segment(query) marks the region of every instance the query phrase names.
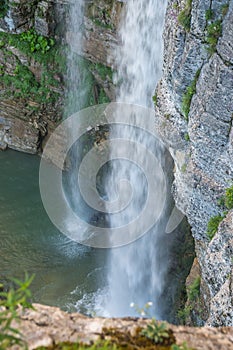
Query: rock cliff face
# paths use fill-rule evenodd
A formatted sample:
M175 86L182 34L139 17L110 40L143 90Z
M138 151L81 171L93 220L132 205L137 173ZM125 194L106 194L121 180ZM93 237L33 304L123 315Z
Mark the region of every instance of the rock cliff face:
M67 33L66 24L69 19L69 1L64 0L34 0L29 2L25 0L3 0L0 5L0 84L2 92L0 98L0 149L11 148L29 153L36 153L42 150L45 137L51 132L62 117L65 93L64 78L66 71L66 65L65 58L69 37L73 33ZM89 92L89 99L91 104L107 102L114 99L115 95L111 74L112 56L113 50L117 43L116 28L118 24L120 11L123 3L115 0L99 1L88 1L85 12L83 37L84 45L83 52L77 52L77 58L80 54L86 59L83 66L89 79L88 83L92 82L92 87Z
M232 185L233 175L233 136L232 132L233 98L233 71L232 67L233 47L233 1L202 0L184 1L169 0L168 4L164 34L165 46L164 71L163 77L156 91L156 123L162 138L170 149L175 162L175 179L173 191L177 206L188 218L195 241L197 259L200 266L201 280L201 293L200 298L203 302L203 310L198 313L191 312L192 321L203 325L204 323L215 326L226 325L233 325L233 301L232 286L233 276L232 267L233 245L233 214L231 210L225 213L226 217L220 225L218 231L210 242L206 234L208 223L211 217L221 214L223 210L219 203L227 188Z

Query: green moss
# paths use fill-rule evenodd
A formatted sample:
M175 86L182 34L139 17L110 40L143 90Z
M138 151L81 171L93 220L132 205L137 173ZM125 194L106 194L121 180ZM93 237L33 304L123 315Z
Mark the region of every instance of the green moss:
M199 298L200 294L200 285L201 279L199 275L187 288L186 290L187 298L185 306L177 312L177 316L181 324L185 325L190 317L192 310L196 309L195 310L196 312L200 312L198 305Z
M222 33L222 20L218 20L208 25L206 29L206 41L208 44L208 52L212 54L215 52L216 52L216 48L218 41L218 40Z
M170 349L171 345L175 343L175 338L172 331L164 326L165 324L164 322L160 323L152 319L146 328L142 328L138 327L135 331L135 335L132 336L130 332L122 332L117 329L112 328L108 329L108 328L103 329L103 337L110 337L113 344L116 344L119 349L135 350L139 349L143 349L147 350L151 349ZM157 339L156 335L159 336Z
M219 225L223 220L225 216L219 215L217 215L213 217L209 220L207 227L207 235L210 240L212 239L218 230Z
M222 16L226 16L227 13L229 8L229 4L224 4L223 6L222 4L221 10Z
M208 21L212 19L213 19L214 13L215 12L211 9L207 9L209 10L206 10L205 15L206 20Z
M191 302L196 300L199 297L200 293L200 285L201 279L199 275L187 289L188 300Z
M156 92L154 96L153 94L152 100L153 100L155 106L157 106L158 98L157 99L157 94Z
M182 104L181 108L186 120L188 121L188 117L190 109L191 101L193 96L196 92L196 87L197 81L199 77L200 73L200 68L196 73L195 77L191 84L187 87L186 91L183 96L182 100Z
M233 209L233 186L229 187L231 188L226 189L224 200L226 208L230 210L231 209Z
M32 72L25 66L19 63L16 67L14 71L14 75L4 74L2 75L1 79L4 89L6 90L5 95L10 97L28 99L30 98L39 103L39 104L44 103L50 103L54 102L58 99L59 95L58 93L51 91L47 80L47 76L41 79L41 83L38 82Z
M182 325L186 325L187 321L190 316L191 312L193 308L191 305L187 305L187 306L185 305L183 309L178 310L177 315L179 321Z
M181 172L184 173L187 171L187 164L184 163L181 167Z
M111 68L104 65L100 63L93 63L89 64L89 69L91 72L96 71L98 73L102 80L106 80L106 78L110 79L111 81L113 78L113 72Z
M186 0L186 2L184 10L182 10L178 16L178 22L183 26L186 31L190 31L191 21L191 16L192 4L192 0Z
M100 341L91 345L87 345L80 343L71 343L65 342L67 343L62 343L54 345L51 347L41 347L36 350L50 350L48 349L55 350L117 350L118 348L115 344L111 344L107 341Z
M110 29L111 29L112 31L113 27L110 23L107 23L99 19L95 18L91 18L91 19L95 25L99 26L103 28Z
M106 94L103 88L101 88L98 94L98 104L100 104L109 103L110 101L110 100Z

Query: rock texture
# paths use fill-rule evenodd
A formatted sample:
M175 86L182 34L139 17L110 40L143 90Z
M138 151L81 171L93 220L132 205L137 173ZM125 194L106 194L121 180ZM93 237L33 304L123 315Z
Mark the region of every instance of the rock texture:
M206 1L192 0L190 29L186 29L180 24L179 15L186 5L186 1L177 1L169 0L166 18L166 25L164 34L165 46L164 73L157 90L156 123L162 138L170 149L175 162L175 179L173 191L178 208L187 215L195 241L197 258L200 266L202 280L201 285L201 296L205 302L209 316L195 319L196 323L217 326L226 325L233 326L232 301L232 247L233 223L232 212L229 212L211 243L206 234L208 221L213 216L219 214L222 210L218 203L226 188L230 187L233 179L233 145L232 141L233 89L233 71L232 67L233 47L233 38L231 34L233 22L233 1ZM218 34L216 47L210 54L206 40L209 25L215 23L220 20L222 27L222 33ZM195 86L187 119L182 108L183 98L193 81ZM212 19L208 20L206 13L211 10Z
M25 340L28 344L29 350L35 349L40 346L51 346L60 342L75 342L79 341L88 344L92 341L96 341L100 338L110 339L106 334L106 329L114 329L117 331L134 336L138 328L144 328L150 320L124 318L122 319L89 318L79 314L68 314L57 308L34 304L35 310L27 310L21 314L21 320L19 328ZM185 341L190 348L198 350L231 350L233 346L233 328L221 328L217 329L211 328L198 328L178 327L168 324L168 328L172 330L177 344L182 345Z
M16 71L18 66L28 69L33 74L35 82L43 86L43 78L50 72L54 72L44 89L40 90L38 85L38 94L45 94L44 102L38 102L33 96L25 95L19 97L15 95L15 89L11 86L4 84L4 78L0 83L2 92L0 98L0 149L11 148L30 153L38 153L42 150L46 135L50 133L61 119L65 94L64 77L67 68L59 66L53 57L48 60L34 58L30 51L26 53L14 44L7 44L6 41L11 42L11 38L32 29L39 35L55 39L60 51L56 55L57 61L63 61L60 57L65 50L65 46L69 40L71 33L66 33L66 24L69 19L69 0L34 0L29 2L25 0L8 0L7 5L7 10L4 16L0 20L0 32L6 33L6 37L0 38L0 77L17 77ZM87 1L85 12L83 38L83 52L76 52L92 63L110 67L113 63L113 53L118 41L116 31L123 3L116 0ZM115 100L115 89L110 75L100 76L97 69L88 65L93 78L93 99L97 104L99 92L102 88L109 100ZM45 101L51 92L57 94L56 101ZM18 77L23 81L24 77Z

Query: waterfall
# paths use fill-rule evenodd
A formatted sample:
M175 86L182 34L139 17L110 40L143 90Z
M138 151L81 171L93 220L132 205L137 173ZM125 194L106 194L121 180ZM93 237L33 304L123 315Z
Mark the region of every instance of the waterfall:
M149 312L159 318L166 318L168 300L165 295L165 279L167 271L168 249L167 240L164 236L167 217L166 210L151 231L137 241L126 246L111 250L109 260L109 271L108 275L109 295L105 307L105 315L114 316L120 316L137 315L134 309L130 308L130 304L134 303L140 308L152 300L153 304ZM163 47L162 35L166 8L166 1L154 0L130 0L126 2L119 33L122 44L116 52L116 80L121 82L117 92L117 101L122 102L141 105L147 107L153 107L152 97L155 87L162 75ZM135 197L130 206L126 210L120 211L119 215L110 215L111 227L126 225L142 210L142 203L146 196L147 183L137 166L133 163L125 160L112 161L111 173L107 183L109 199L118 195L113 183L117 180L126 178L134 190ZM149 150L153 150L162 165L166 168L166 152L160 144L137 128L126 125L121 129L111 131L111 137L129 140L143 144ZM150 209L156 211L161 209L161 199L165 194L165 183L156 169L152 169L153 175L157 183L157 189L154 195L154 207ZM147 161L143 154L133 154L128 151L126 156L129 160L137 157L138 163L143 164L143 169L147 167ZM126 234L133 236L135 232L131 232L126 228ZM133 112L130 119L134 120L135 116ZM140 194L135 194L138 190Z
M122 82L118 90L117 101L129 103L140 104L149 107L153 107L152 98L153 92L162 74L163 52L163 42L162 37L166 5L167 1L153 0L127 0L119 32L122 44L116 51L117 80Z
M173 204L171 190L173 162L169 153L156 134L154 119L155 115L152 99L153 92L162 74L163 50L162 36L167 2L158 0L129 0L124 4L119 34L121 44L115 51L115 81L117 88L117 103L91 107L73 115L62 122L46 144L40 169L40 188L45 209L56 226L71 239L95 248L110 248L106 265L107 275L107 293L105 288L92 296L90 305L93 312L106 316L121 316L138 315L136 311L129 306L133 303L141 308L149 302L154 303L148 313L160 319L169 319L173 305L177 281L170 275L175 271L173 250L177 234L168 234L166 227L169 226L169 233L174 228L169 219ZM82 53L82 34L85 1L71 1L67 33L69 48L67 58L67 78L68 87L66 103L66 115L79 111L88 104L85 86L85 76L78 55ZM59 153L59 159L62 167L67 159L68 166L65 172L47 166L46 159L52 159L51 154L57 152L57 140L62 138L64 142ZM87 298L83 298L77 307L86 303ZM46 185L50 177L49 192Z
M84 84L85 80L85 71L82 69L81 58L80 56L82 52L83 42L83 24L84 18L85 0L81 0L75 1L71 0L69 6L68 17L67 24L66 33L66 38L68 45L66 60L67 71L66 72L66 81L67 85L66 89L65 112L65 118L76 112L80 110L86 106L87 98L87 89Z

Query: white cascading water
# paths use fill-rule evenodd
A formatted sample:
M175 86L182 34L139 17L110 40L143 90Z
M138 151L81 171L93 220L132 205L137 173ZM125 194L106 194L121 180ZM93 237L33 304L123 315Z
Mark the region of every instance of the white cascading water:
M153 108L152 96L156 86L162 74L163 48L163 41L162 36L167 2L159 0L129 0L125 3L125 7L119 33L123 45L116 52L116 59L117 81L121 81L117 94L117 102L131 103ZM134 309L129 307L132 302L140 308L150 301L154 303L149 313L159 318L166 318L166 297L164 297L164 281L167 270L167 259L166 244L163 244L163 239L166 217L158 221L152 231L137 241L127 246L110 250L108 279L109 287L109 296L105 306L105 315L118 317L137 314ZM112 161L112 172L107 185L109 197L116 195L112 183L117 179L127 178L136 192L140 190L142 194L135 199L129 209L124 211L119 215L111 215L110 220L112 227L124 225L136 216L142 205L142 198L146 191L146 181L142 182L142 176L133 163L123 161L119 163ZM147 149L157 148L154 152L163 164L164 151L159 144L155 145L153 140L147 139L141 131L136 128L125 126L120 132L112 130L112 137L118 137L144 143ZM160 188L162 182L155 170L155 178L158 183L158 191L162 192L165 188ZM161 205L158 201L159 195L155 195L155 209ZM133 159L133 155L128 155L128 159ZM134 234L127 231L128 235Z
M137 315L134 309L129 307L132 302L142 308L149 301L154 302L150 312L158 318L167 318L167 299L165 293L165 282L168 267L167 260L167 253L168 247L163 239L167 218L165 212L152 230L143 237L130 245L110 250L108 265L108 296L103 303L101 295L92 305L96 312L106 316L118 316ZM129 0L125 1L119 33L122 44L115 52L116 82L121 82L117 92L117 102L136 104L146 107L153 108L152 96L156 86L162 74L163 48L163 42L162 37L167 1L155 0ZM67 58L68 69L67 74L68 89L66 109L66 114L69 115L79 110L85 105L86 93L85 89L80 89L82 79L77 62L77 54L82 52L82 29L85 0L71 1L67 32L70 49ZM127 178L133 189L140 190L127 210L109 217L111 227L123 226L132 220L140 212L147 188L146 180L134 163L119 160L111 164L111 174L107 180L105 185L107 196L111 199L117 197L117 192L112 184L120 179ZM129 139L143 144L148 149L152 149L164 167L165 162L164 158L165 152L162 146L136 128L125 126L119 130L111 129L111 138ZM158 184L158 190L155 194L154 207L155 212L159 210L161 205L159 200L165 191L163 180L154 168L154 177ZM134 236L134 231L126 234ZM129 160L132 157L127 153ZM145 159L140 159L141 164ZM136 116L132 115L132 120ZM145 124L145 129L149 128ZM75 182L75 178L71 181Z
M86 78L85 77L83 72L81 72L78 55L80 55L82 51L83 43L83 24L84 16L85 0L71 0L68 14L67 29L67 35L66 39L68 43L68 47L66 61L67 67L66 78L67 88L66 93L65 116L66 117L70 116L73 113L75 113L82 109L86 102L87 96L87 92L81 81Z

